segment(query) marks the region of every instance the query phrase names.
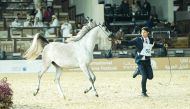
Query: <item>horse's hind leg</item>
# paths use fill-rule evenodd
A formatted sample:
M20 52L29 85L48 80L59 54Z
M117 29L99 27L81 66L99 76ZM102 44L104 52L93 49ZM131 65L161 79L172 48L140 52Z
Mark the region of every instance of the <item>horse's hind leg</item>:
M61 97L62 97L66 98L65 97L63 93L63 91L60 84L60 79L62 72L62 71L61 67L56 66L55 65L56 69L55 82L59 93Z
M80 67L82 70L87 76L88 77L91 84L91 87L89 89L90 91L92 87L93 89L96 97L97 96L98 98L98 94L94 85L94 80L92 78L89 68L88 69L87 65L81 65Z
M88 69L92 78L93 82L94 83L95 83L96 77L93 72L91 68L89 66L89 69ZM84 93L88 93L92 88L92 86L89 87L89 88L84 91Z
M43 67L41 71L39 72L38 73L38 85L36 91L36 93L35 91L33 95L36 96L38 94L40 87L41 79L43 75L48 69L51 64L52 63L43 63Z

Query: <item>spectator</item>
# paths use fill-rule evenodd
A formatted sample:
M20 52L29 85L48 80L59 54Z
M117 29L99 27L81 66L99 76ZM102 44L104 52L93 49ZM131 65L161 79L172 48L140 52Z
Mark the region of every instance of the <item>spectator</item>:
M140 8L141 8L137 3L137 2L138 1L134 0L132 6L132 12L136 13L137 12L141 10Z
M37 12L36 13L36 9L32 9L30 13L30 16L35 16Z
M146 26L151 29L152 29L152 28L154 25L153 17L154 16L150 15L148 20L146 22Z
M24 23L24 27L27 27L32 26L31 18L28 14L27 17L27 18L25 22Z
M116 32L114 39L117 40L123 41L124 39L125 34L122 28L120 28L118 32ZM123 46L118 44L116 44L116 49L123 49Z
M64 23L61 25L61 29L63 40L62 41L64 42L66 37L68 37L72 36L72 26L69 22L67 18Z
M42 13L40 8L38 8L36 9L37 13L35 15L35 20L36 18L37 16L40 22L41 20L42 22Z
M59 22L56 15L52 15L52 24L51 22L50 27L55 27L60 26ZM51 28L49 29L45 32L45 36L48 37L50 33L51 34L55 33L55 28Z
M17 18L20 19L21 18L21 14L19 13L17 13Z
M17 13L16 19L18 20L16 21L22 25L23 21L22 23L21 17L22 18L20 13Z
M155 15L156 16L150 15L149 18L146 23L146 26L150 28L151 29L154 27L159 23L160 23L160 22L157 16Z
M75 32L78 33L82 28L82 24L81 23L77 23L76 26L76 28Z
M40 17L35 17L34 22L34 27L43 27L43 22L38 18Z
M18 20L18 18L15 18L15 19L11 24L12 27L17 27L21 26L21 24Z
M148 13L149 16L151 13L151 7L150 3L146 0L145 1L143 5L143 11Z
M128 0L122 0L122 2L120 6L120 13L124 15L128 15L129 13L129 5Z
M52 15L54 14L53 9L52 7L47 7L47 9L45 11L43 16L44 20L50 22L51 20Z

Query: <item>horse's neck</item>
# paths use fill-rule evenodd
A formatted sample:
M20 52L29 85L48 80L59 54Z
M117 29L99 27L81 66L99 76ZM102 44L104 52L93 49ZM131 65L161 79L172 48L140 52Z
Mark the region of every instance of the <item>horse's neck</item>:
M97 38L98 38L98 34L97 36L98 32L98 27L96 27L94 28L81 39L79 43L81 44L79 45L85 46L85 47L89 52L93 52Z

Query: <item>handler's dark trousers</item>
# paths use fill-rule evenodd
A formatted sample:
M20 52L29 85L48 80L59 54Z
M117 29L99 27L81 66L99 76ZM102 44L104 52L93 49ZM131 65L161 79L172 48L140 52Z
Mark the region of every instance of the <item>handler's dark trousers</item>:
M141 83L142 93L146 93L147 89L146 90L146 85L147 79L152 79L153 77L153 73L151 65L150 59L148 60L141 60L138 64L138 68L140 72L141 76L142 74L142 79Z

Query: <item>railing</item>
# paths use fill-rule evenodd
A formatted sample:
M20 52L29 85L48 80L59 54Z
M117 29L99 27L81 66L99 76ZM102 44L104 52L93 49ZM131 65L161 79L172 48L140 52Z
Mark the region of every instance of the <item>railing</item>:
M9 41L12 37L11 36L11 30L14 31L14 30L22 32L21 33L21 37L24 37L23 32L23 30L31 30L31 35L35 35L33 34L38 33L33 31L36 30L39 32L42 31L40 32L45 32L45 30L52 28L56 29L55 30L54 34L58 37L62 36L60 34L60 26L51 27L47 26L39 27L15 27L9 26L8 29L8 39Z
M24 47L26 45L23 43L19 45L18 43L19 41L22 42L26 42L29 46L31 41L32 41L33 37L27 38L28 37L24 37L22 38L12 38L8 40L10 41L7 41L7 38L0 38L1 41L0 42L1 46L0 47L3 51L11 53L13 52L14 53L21 52L16 48L20 48L17 46L23 46L23 47L24 49L22 50L27 51L25 50L29 48ZM48 37L45 39L50 40L58 40L62 41L63 38L53 37ZM6 49L7 47L8 50L9 51L2 49L4 47Z

